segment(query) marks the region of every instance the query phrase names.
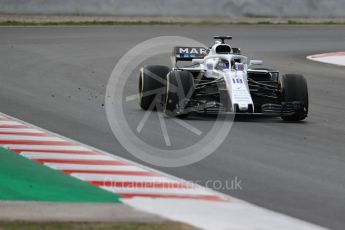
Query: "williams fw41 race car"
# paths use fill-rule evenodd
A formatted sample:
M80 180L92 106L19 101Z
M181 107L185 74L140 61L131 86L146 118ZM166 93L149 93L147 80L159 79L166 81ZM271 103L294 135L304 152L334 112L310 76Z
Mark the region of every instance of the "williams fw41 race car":
M292 74L280 75L279 71L264 69L252 68L256 65L262 65L262 60L252 60L248 61L248 57L242 55L240 49L232 47L224 42L233 38L229 36L214 36L215 42L209 49L202 47L175 47L173 51L175 63L173 68L160 65L149 65L141 68L139 79L140 107L144 110L160 110L171 116L181 117L193 113L230 113L237 114L278 116L287 121L297 121L304 120L308 114L308 92L306 79L302 75ZM191 61L193 65L178 67L176 63Z

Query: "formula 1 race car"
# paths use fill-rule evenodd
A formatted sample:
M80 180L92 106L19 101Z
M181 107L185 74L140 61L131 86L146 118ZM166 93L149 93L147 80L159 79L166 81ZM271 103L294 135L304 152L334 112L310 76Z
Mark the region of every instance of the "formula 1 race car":
M262 68L256 69L251 67L262 64L262 60L252 60L248 62L248 58L242 55L240 49L232 47L224 42L233 38L229 36L214 36L215 42L209 49L202 47L175 47L173 51L175 63L173 68L159 65L150 65L141 67L139 81L140 105L143 110L161 110L171 116L185 116L191 113L225 113L279 116L285 121L297 121L304 120L308 114L308 91L306 79L302 75L292 74L280 75L279 71L274 71ZM191 61L193 65L178 68L177 63L183 61Z

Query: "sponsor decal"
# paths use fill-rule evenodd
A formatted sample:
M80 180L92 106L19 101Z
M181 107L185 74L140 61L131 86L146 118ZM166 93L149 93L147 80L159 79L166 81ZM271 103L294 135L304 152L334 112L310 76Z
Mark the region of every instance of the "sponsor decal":
M182 54L192 54L205 55L207 54L207 50L205 48L201 47L178 47L177 53Z

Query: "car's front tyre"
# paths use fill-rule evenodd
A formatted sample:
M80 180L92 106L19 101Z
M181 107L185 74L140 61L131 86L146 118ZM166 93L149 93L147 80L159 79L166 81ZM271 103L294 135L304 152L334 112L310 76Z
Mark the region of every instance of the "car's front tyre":
M164 93L165 87L165 79L167 75L171 69L167 66L155 65L148 65L141 68L139 78L139 103L140 107L144 110L149 110L149 109L153 110L157 108L157 103L159 103L161 98Z
M300 103L300 107L294 114L286 116L282 116L282 119L286 121L299 121L303 120L307 117L309 108L309 104L308 91L307 82L305 78L301 75L293 74L286 74L288 75L283 75L280 80L282 102L286 102L287 103L292 102L296 102Z

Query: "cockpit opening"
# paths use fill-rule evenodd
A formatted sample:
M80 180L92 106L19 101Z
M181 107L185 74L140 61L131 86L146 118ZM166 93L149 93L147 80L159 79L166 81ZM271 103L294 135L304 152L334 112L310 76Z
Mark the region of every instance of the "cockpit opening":
M230 46L225 44L224 45L222 44L223 45L218 45L215 50L217 54L230 54L232 50Z

